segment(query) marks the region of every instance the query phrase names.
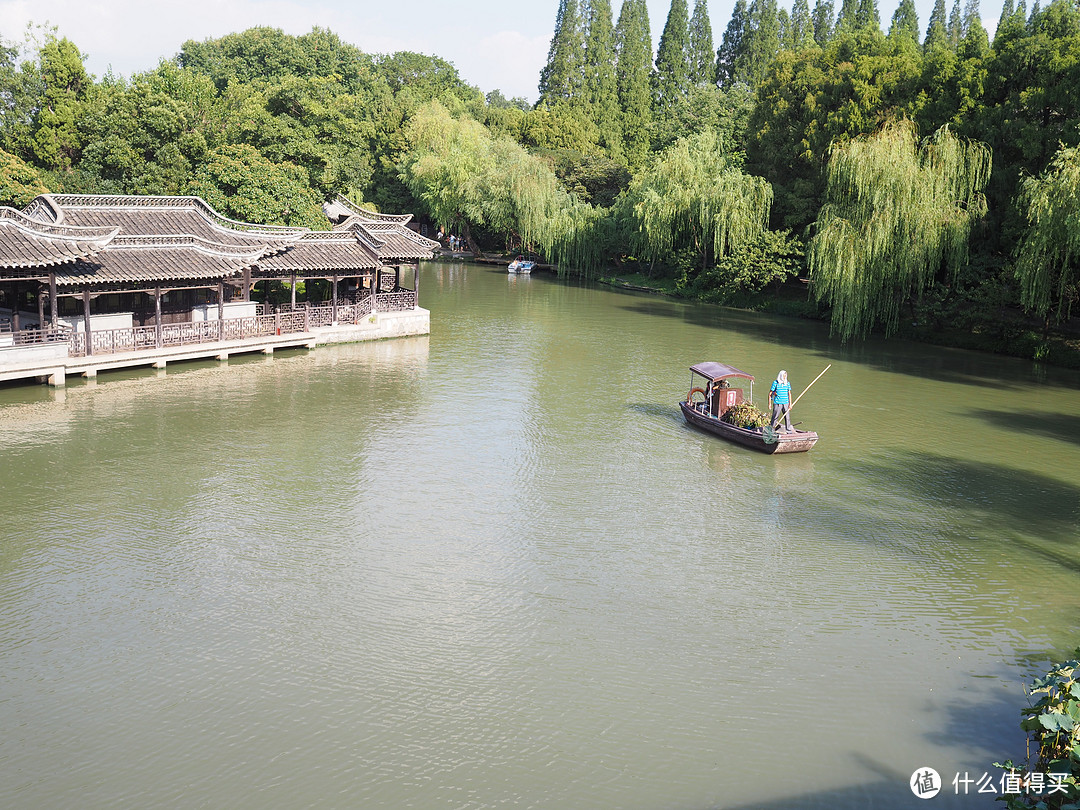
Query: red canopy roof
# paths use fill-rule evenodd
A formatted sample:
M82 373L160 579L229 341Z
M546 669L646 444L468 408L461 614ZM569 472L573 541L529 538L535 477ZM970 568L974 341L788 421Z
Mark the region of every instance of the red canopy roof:
M714 382L720 379L734 377L743 378L751 381L755 380L753 376L729 365L717 362L703 362L690 367L691 371L708 379Z

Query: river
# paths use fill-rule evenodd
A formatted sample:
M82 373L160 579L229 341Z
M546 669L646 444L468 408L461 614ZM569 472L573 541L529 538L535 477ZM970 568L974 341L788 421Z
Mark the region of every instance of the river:
M0 805L9 808L680 808L907 807L919 804L908 785L916 769L936 768L945 783L934 807L995 807L953 776L999 775L992 762L1025 754L1018 723L1027 681L1080 644L1080 383L1077 373L963 351L875 340L841 346L822 325L505 273L493 267L430 263L421 270L421 304L432 311L431 336L107 374L60 388L0 386L0 488L7 515L0 533ZM822 437L811 453L772 458L687 428L675 404L690 388L689 365L719 359L754 373L759 406L777 369L786 368L796 393L832 363L791 414Z

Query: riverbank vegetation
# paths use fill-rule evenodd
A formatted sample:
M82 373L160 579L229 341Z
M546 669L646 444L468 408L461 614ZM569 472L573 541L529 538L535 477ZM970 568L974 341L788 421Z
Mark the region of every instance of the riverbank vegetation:
M901 0L885 30L873 1L794 0L789 10L770 0L739 1L717 42L704 0L673 0L655 54L644 0L623 0L617 15L608 0L558 0L555 31L535 105L469 86L444 59L409 53L367 55L322 28L298 37L263 27L183 46L176 56L132 77L90 77L76 44L39 28L21 42L0 41L0 201L21 206L38 193L197 194L238 219L323 227L318 205L336 192L380 210L413 211L430 224L461 235L473 251L533 253L569 273L631 279L690 298L828 319L842 340L877 331L1080 366L1080 331L1071 311L1080 294L1077 260L1080 201L1080 13L1074 0L1055 0L1044 8L1006 0L991 40L975 0L938 1L924 29L910 0Z

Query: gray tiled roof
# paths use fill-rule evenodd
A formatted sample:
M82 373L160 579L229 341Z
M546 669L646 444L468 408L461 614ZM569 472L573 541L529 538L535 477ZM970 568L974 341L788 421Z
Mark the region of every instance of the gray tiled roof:
M292 227L263 225L235 221L223 216L198 197L46 194L35 199L25 210L28 215L40 220L62 224L86 226L119 226L122 233L128 235L190 235L207 241L230 245L256 245L276 246L290 243L309 229Z
M45 194L38 197L24 210L27 215L40 222L58 226L109 227L120 234L91 260L81 261L57 278L57 283L64 285L121 285L218 279L235 276L264 257L284 250L309 230L236 222L221 215L198 197L183 197Z
M226 246L187 236L121 236L116 237L106 250L93 259L80 261L71 268L57 274L57 286L76 286L102 284L141 284L180 281L217 279L236 276L259 260L264 248L260 245L252 246Z
M105 248L118 232L117 228L100 227L86 228L58 225L39 222L12 208L0 207L0 270L62 265L93 256Z
M379 257L375 248L352 231L312 231L303 235L284 252L264 258L258 262L259 273L283 274L311 272L362 271L372 270L380 265Z
M334 231L351 230L367 237L366 241L376 247L379 258L386 262L416 260L432 257L439 244L420 235L407 226L412 215L390 215L373 212L355 205L339 194L334 201L324 204L324 211L331 220L335 220Z

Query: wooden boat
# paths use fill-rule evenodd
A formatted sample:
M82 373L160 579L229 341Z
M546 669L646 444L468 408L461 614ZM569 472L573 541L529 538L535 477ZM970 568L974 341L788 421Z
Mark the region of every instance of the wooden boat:
M761 452L772 454L803 452L809 451L818 440L818 435L810 431L795 430L791 432L774 431L771 427L749 429L735 426L720 419L727 410L743 402L752 402L753 376L726 364L715 362L703 362L691 367L691 389L686 398L679 404L687 423L725 439ZM749 396L741 385L749 384Z
M536 262L525 260L523 256L519 256L508 265L508 273L530 273Z

